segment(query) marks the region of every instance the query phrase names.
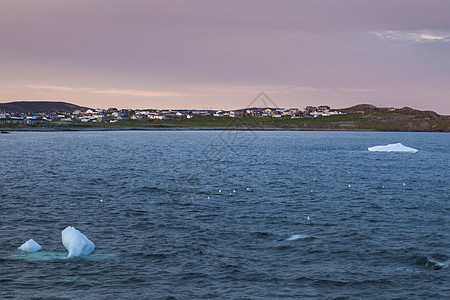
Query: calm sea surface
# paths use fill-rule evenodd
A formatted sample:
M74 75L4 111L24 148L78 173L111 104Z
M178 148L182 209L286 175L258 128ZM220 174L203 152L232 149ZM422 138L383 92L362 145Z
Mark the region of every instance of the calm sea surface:
M38 299L184 299L215 298L246 299L260 298L425 299L450 297L450 194L450 135L429 133L193 131L124 131L120 132L18 132L0 135L0 298ZM68 226L75 226L96 244L96 250L91 256L74 259L62 259L68 254L61 242L61 231ZM418 153L375 153L367 151L368 147L397 142L419 149ZM39 253L23 254L16 248L32 237L44 248Z

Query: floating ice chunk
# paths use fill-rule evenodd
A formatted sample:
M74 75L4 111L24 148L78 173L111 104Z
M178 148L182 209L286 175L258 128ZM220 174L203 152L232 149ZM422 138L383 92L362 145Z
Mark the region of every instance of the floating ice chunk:
M42 247L36 242L32 239L30 239L19 247L17 248L25 252L36 252L42 249Z
M292 241L302 239L306 239L311 238L311 236L303 234L298 234L294 235L288 238L287 241Z
M69 251L68 258L75 257L82 255L88 255L94 251L95 247L94 243L91 241L83 234L72 226L68 226L68 227L64 229L61 233L62 233L62 242L65 248Z
M394 144L390 144L383 146L379 146L369 147L368 149L369 151L380 152L409 152L413 153L418 152L418 150L410 147L407 147L401 144L401 143L398 143Z

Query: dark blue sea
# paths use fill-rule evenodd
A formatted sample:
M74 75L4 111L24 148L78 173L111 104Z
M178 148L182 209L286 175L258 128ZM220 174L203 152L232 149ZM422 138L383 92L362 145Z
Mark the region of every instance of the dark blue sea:
M450 294L450 175L450 135L445 133L322 132L251 131L210 131L14 132L0 136L0 299L9 299L328 299L450 299ZM90 256L64 260L68 253L61 241L61 230L73 225L95 243L96 249ZM416 153L377 153L368 151L367 147L397 143L420 150ZM43 247L38 253L23 253L16 248L29 239L33 239Z

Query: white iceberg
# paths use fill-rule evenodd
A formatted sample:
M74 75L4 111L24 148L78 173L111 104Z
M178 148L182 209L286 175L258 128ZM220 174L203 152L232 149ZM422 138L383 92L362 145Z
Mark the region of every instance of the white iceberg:
M36 242L32 239L29 240L21 245L18 249L23 251L26 252L36 252L42 249L42 247Z
M72 226L68 226L68 227L64 229L61 233L62 233L62 242L64 246L69 252L67 258L77 257L81 255L88 255L95 250L95 246L93 242L89 240L86 236Z
M287 241L292 241L302 239L306 239L311 238L311 236L303 234L296 234L292 236L287 239Z
M403 145L400 143L396 143L394 144L390 144L383 146L376 146L368 148L369 151L380 152L409 152L414 153L418 152L418 150L410 147L407 147Z

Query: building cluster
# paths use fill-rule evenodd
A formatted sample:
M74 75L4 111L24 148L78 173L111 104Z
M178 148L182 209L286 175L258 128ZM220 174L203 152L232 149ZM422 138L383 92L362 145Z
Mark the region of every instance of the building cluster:
M338 115L343 113L336 111L332 111L329 106L320 106L318 107L308 106L303 109L293 108L288 109L284 108L250 108L235 110L163 110L155 109L137 110L111 108L107 109L98 109L76 110L72 112L44 113L24 113L0 112L0 124L30 124L28 125L56 122L62 123L67 122L79 122L83 123L92 122L106 122L113 123L128 120L167 120L188 119L207 116L236 118L252 116L259 117L267 117L280 118L284 117L297 118L303 118L308 117L312 118L321 116L325 117L333 115Z

